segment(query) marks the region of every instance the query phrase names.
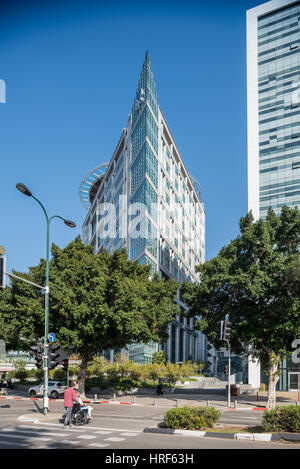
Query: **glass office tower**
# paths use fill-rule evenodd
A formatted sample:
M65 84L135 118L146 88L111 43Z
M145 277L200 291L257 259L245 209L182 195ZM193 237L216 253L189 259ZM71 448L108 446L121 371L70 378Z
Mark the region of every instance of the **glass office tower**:
M278 215L283 206L300 207L300 2L288 0L274 0L247 11L247 68L248 116L248 208L252 210L255 219L265 218L270 206ZM281 365L282 371L279 388L285 390L292 389L296 374L300 380L299 368L285 359Z
M110 252L125 247L131 260L150 265L152 273L156 271L164 278L172 278L182 283L183 281L198 282L198 275L195 271L195 266L205 261L205 216L198 183L187 170L160 108L148 51L145 57L131 113L110 161L89 172L80 187L80 197L88 212L82 229L83 242L93 244L96 253L103 247ZM134 344L129 347L129 358L139 363L151 362L153 353L162 347L170 360L176 362L191 359L205 359L205 338L193 329L193 321L185 318L186 306L178 296L177 300L182 312L169 328L169 341L165 345L151 344Z
M280 1L275 0L248 11L248 156L249 178L249 209L252 209L256 218L266 216L268 208L272 207L277 214L283 206L300 206L300 2Z

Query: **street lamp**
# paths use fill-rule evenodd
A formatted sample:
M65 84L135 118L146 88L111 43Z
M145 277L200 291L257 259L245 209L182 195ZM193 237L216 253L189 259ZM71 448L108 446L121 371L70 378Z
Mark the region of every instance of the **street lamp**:
M49 237L50 231L50 224L53 218L59 218L64 221L67 226L71 228L75 228L76 224L72 221L64 218L58 215L53 215L50 219L43 205L32 193L23 183L18 183L16 186L17 189L25 195L31 197L36 200L41 207L45 215L47 224L46 254L46 275L45 298L45 326L44 349L44 383L43 404L44 414L47 415L48 409L48 345L49 323L49 269L50 247Z

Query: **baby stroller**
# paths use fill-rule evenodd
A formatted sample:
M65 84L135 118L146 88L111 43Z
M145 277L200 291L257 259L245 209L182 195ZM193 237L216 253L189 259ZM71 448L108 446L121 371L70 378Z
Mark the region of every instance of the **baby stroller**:
M89 421L88 410L84 408L85 409L81 409L81 405L79 403L75 403L73 406L72 411L72 424L77 426L82 425L89 423Z

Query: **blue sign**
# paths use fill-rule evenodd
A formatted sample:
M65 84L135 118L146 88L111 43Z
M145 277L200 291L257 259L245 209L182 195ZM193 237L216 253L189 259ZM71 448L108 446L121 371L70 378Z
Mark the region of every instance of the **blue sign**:
M49 333L48 336L49 341L52 343L55 341L55 334L53 333Z

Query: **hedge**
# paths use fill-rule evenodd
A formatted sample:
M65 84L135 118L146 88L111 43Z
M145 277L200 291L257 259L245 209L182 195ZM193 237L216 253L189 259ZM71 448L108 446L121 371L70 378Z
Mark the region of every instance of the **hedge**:
M264 412L262 424L265 431L274 432L282 431L285 432L291 432L295 433L300 432L300 406L291 405L280 407L278 406L271 410L265 410Z
M213 407L181 407L183 408L178 408L167 411L164 417L164 427L172 429L182 429L193 430L204 429L208 427L212 428L221 415L221 412Z

